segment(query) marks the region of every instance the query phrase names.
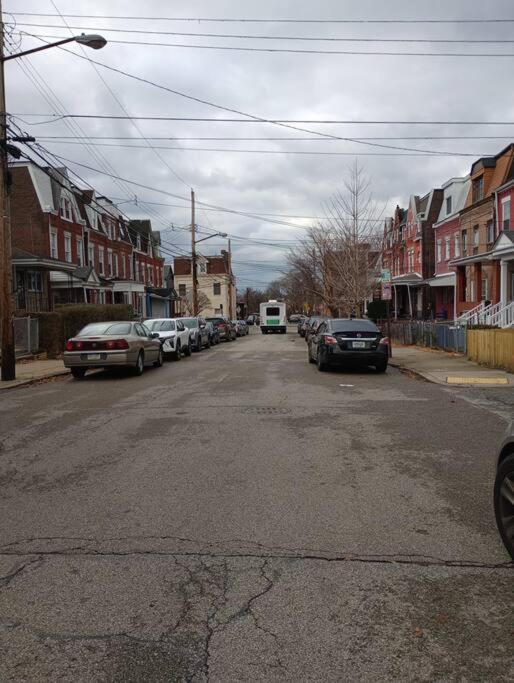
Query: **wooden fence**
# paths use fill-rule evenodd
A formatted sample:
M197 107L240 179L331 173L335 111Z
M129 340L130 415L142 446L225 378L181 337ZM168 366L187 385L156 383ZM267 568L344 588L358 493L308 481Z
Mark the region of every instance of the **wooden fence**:
M467 331L467 355L472 360L490 367L514 372L514 329L472 329Z

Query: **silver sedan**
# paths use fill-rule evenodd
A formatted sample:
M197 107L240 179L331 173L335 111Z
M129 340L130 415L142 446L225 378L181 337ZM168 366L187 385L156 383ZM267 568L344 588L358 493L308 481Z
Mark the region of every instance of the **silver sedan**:
M152 365L159 368L163 363L163 355L162 346L157 334L150 331L143 323L128 321L112 321L87 324L78 334L67 341L63 358L65 367L70 368L73 376L78 379L83 378L88 368L131 367L136 375L142 375L145 366Z

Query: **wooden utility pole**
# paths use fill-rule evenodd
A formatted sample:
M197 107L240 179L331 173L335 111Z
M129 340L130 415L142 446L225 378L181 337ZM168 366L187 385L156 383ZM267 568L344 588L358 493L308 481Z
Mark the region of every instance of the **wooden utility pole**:
M4 33L2 19L2 8L0 0L0 128L0 316L1 338L1 380L6 381L15 380L15 352L13 322L12 287L11 233L7 197L7 139L5 93L4 72Z
M233 281L232 274L231 251L231 241L229 238L228 243L228 260L229 282L228 292L229 298L229 318L234 320L235 316L235 311L233 317L233 306L232 287Z
M250 289L248 286L246 289L246 316L247 318L250 314L249 305L249 297Z
M193 316L198 316L198 290L197 267L196 240L195 227L195 195L193 190L191 188L191 235L192 241L191 245L192 257L192 292Z

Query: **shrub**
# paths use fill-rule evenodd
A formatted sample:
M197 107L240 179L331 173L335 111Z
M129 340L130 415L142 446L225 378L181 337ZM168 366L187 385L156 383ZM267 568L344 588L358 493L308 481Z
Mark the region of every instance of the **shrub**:
M64 350L65 341L75 335L86 325L92 322L98 322L114 320L129 320L133 318L134 314L132 306L125 304L71 304L58 306L54 312L37 314L39 321L39 345L41 350L46 351L50 358L54 358Z
M376 299L369 302L367 306L367 316L374 321L381 320L385 319L387 315L387 305L386 301L380 299Z

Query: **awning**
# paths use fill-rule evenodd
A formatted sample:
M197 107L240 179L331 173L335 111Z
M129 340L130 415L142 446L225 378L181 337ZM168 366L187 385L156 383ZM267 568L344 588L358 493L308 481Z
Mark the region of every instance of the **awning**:
M450 273L432 278L425 281L429 286L434 287L451 287L455 286L455 273Z
M394 286L403 285L414 286L420 286L423 282L422 276L415 273L409 273L409 274L398 276L392 278L391 283Z

